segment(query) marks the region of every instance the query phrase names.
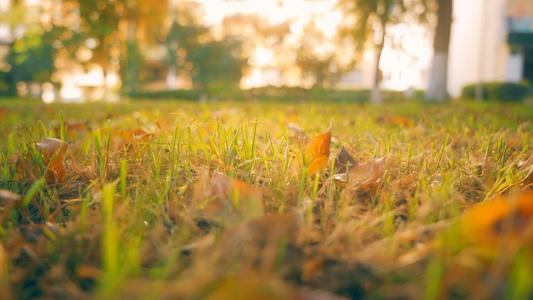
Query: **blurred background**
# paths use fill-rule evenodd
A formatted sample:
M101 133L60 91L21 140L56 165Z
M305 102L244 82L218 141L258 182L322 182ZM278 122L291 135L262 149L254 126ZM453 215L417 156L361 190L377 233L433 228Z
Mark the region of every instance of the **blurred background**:
M203 101L222 99L260 99L264 93L272 97L278 95L301 99L328 97L366 99L378 103L391 97L424 98L429 101L444 101L449 98L466 97L481 99L504 98L509 94L530 95L533 78L533 1L527 0L195 0L0 0L0 96L39 98L46 102L117 101L123 97L199 99Z

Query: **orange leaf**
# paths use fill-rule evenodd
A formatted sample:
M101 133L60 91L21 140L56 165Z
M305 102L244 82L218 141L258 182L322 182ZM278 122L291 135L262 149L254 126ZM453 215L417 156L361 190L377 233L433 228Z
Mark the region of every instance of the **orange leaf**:
M11 299L12 297L10 287L8 268L9 263L9 259L8 254L5 250L1 242L0 245L0 298L3 299Z
M490 201L479 204L475 206L464 214L461 224L462 231L467 239L480 245L496 247L504 235L508 239L506 244L512 244L516 245L533 241L533 193L513 197L500 197Z
M143 129L140 128L138 129L126 131L117 131L115 134L116 137L122 138L127 142L131 143L140 140L145 141L149 140L152 136L153 135Z
M326 166L329 159L331 138L332 120L329 127L326 132L320 135L314 137L309 143L306 150L306 157L310 162L308 166L308 174L314 173L325 166Z
M65 131L66 135L69 140L73 140L76 136L77 135L79 135L88 130L88 127L86 122L71 122L65 121L64 124ZM55 128L55 132L57 136L60 136L61 132L60 131L60 126L56 126Z
M239 217L246 218L262 215L264 210L262 193L257 189L251 186L247 183L241 180L235 179L221 173L215 173L210 182L210 197L212 200L207 203L204 211L204 215L209 218L218 218L226 214L236 213Z
M64 161L69 145L65 142L61 140L53 138L45 138L39 143L37 143L37 147L40 149L43 154L45 159L45 163L48 167L45 174L46 181L50 183L61 182L65 180L66 176L66 169Z
M307 260L303 263L302 269L301 280L304 282L309 282L315 274L319 273L324 268L326 261L325 259L321 258L315 258Z
M401 116L391 115L390 113L386 112L383 116L378 118L375 122L388 124L390 125L394 125L402 127L410 127L414 125L414 121L412 119L405 117Z

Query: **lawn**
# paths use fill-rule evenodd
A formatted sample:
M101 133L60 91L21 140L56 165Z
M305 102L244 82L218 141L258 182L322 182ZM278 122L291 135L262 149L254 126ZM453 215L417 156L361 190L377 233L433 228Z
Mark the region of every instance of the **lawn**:
M428 105L407 102L380 106L318 103L218 103L206 105L181 101L141 101L106 104L46 105L25 100L0 102L1 181L0 192L0 299L58 298L63 299L327 299L360 298L371 299L400 299L527 298L533 294L533 194L527 194L533 183L533 108L522 105L455 103L447 105Z

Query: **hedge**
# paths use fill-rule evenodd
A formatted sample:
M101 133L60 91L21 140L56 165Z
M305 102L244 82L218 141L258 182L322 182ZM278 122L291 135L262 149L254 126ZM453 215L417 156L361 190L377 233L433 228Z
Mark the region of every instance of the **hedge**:
M209 99L241 101L245 100L287 102L298 102L302 101L319 102L350 103L363 103L368 102L370 95L370 89L350 90L340 90L320 89L316 88L308 89L297 87L282 87L267 86L246 90L242 90L235 88L224 88L208 90ZM149 92L134 92L129 96L133 99L169 99L192 100L198 100L202 91L197 89L181 90ZM404 91L396 91L382 90L382 96L383 102L396 102L406 100ZM423 91L416 91L413 99L423 99Z
M482 99L490 101L517 102L521 102L525 100L531 93L531 89L526 85L517 83L501 82L486 82L481 84L482 90ZM463 87L462 92L462 97L469 99L475 99L476 97L477 84L471 84Z

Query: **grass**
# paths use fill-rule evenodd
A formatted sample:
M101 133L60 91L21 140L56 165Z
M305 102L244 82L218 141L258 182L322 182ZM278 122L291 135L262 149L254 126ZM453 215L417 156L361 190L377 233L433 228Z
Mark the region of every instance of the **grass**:
M290 299L311 294L337 299L335 295L365 299L507 297L515 299L531 297L533 287L531 213L515 221L524 229L515 248L473 239L461 226L465 210L502 195L512 203L513 195L525 194L531 189L533 110L527 106L465 103L442 105L403 103L380 106L324 104L217 103L203 106L193 102L125 102L117 104L47 105L19 100L0 103L9 113L0 123L1 188L23 196L19 202L0 198L0 298L103 298L152 299L156 298L221 299L231 296L237 299ZM344 146L358 165L387 156L383 170L368 184L343 186L333 179L338 162L334 158ZM309 164L303 142L324 132L333 118L330 160L316 174L298 167L299 163ZM48 136L68 142L69 148L65 161L66 179L58 183L45 179L55 157L45 157L36 144ZM218 171L250 185L223 193L209 193L218 183L212 177ZM244 210L259 192L265 216L255 217L256 207ZM218 200L225 204L213 217L208 208ZM506 230L491 230L499 242L507 239ZM386 114L410 119L400 123L386 119ZM287 128L288 121L297 124L303 132ZM346 180L358 180L358 174L349 174Z

